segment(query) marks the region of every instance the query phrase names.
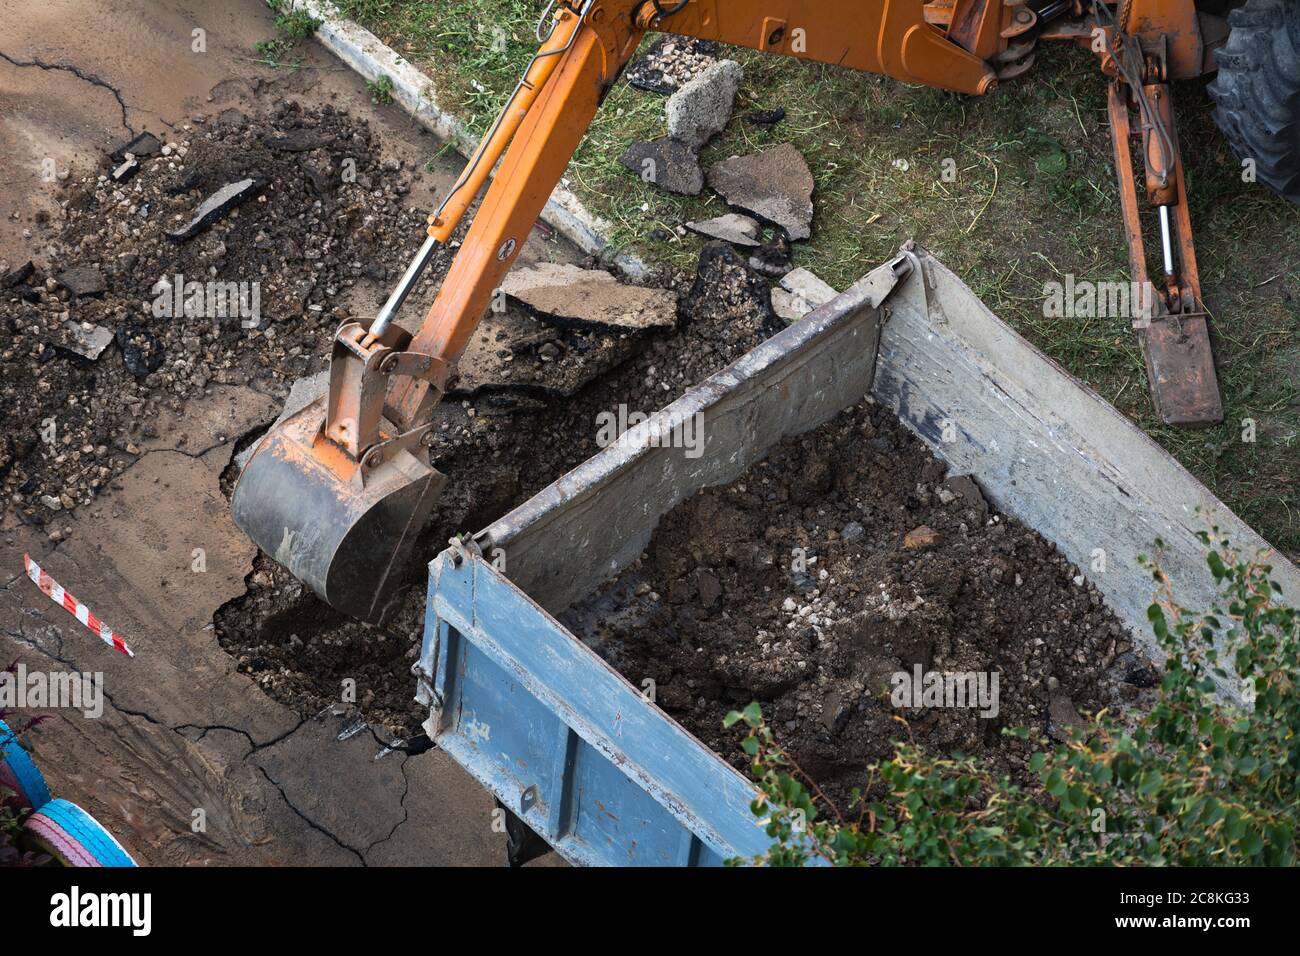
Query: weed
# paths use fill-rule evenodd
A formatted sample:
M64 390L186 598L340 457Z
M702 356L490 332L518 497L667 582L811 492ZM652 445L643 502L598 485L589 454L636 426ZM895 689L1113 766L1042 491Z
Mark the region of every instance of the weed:
M275 38L259 41L254 44L253 51L256 55L256 61L276 69L284 67L296 69L300 62L288 58L301 41L311 37L320 22L305 10L295 8L286 0L266 0L268 6L275 15L274 22L278 34Z
M376 105L390 105L393 101L392 95L393 81L384 73L371 80L367 81L366 88L371 98L372 103Z

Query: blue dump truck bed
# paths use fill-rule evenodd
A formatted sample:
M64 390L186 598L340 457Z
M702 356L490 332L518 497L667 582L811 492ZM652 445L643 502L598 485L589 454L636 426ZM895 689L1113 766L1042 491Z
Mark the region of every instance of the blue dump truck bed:
M1002 324L959 280L924 252L910 247L843 294L764 343L462 545L453 546L430 563L426 625L417 676L417 699L430 709L426 729L433 740L494 794L501 805L573 864L592 865L716 866L730 858L762 855L770 841L750 808L754 786L610 667L554 618L640 557L662 515L702 488L734 481L783 437L811 430L867 396L887 405L956 473L974 475L991 504L1039 531L1090 577L1142 647L1151 579L1135 562L1157 536L1168 542L1163 567L1187 604L1209 606L1214 590L1203 573L1196 531L1213 521L1241 547L1264 547L1263 541L1129 421ZM1275 574L1289 600L1300 600L1300 572L1278 555ZM704 442L693 451L665 439L690 418ZM1106 572L1093 573L1092 551L1102 541L1108 549Z

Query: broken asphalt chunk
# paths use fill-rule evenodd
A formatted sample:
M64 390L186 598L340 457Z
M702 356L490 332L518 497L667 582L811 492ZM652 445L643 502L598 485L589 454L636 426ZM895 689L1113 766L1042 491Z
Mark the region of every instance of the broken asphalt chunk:
M771 127L785 119L786 115L785 107L779 107L772 109L756 109L747 114L745 118L751 125L763 127Z
M704 188L704 174L699 164L696 152L687 144L665 137L650 141L635 141L620 158L618 162L646 181L670 192L686 195L698 195Z
M137 378L144 378L160 366L163 359L163 344L152 332L137 326L125 326L117 329L116 336L126 369Z
M782 229L777 229L771 239L752 252L749 257L749 266L761 275L779 279L792 269L792 251L791 242Z
M197 208L190 222L180 229L168 232L168 237L178 242L187 240L197 235L224 216L227 212L257 195L265 184L263 179L247 178L222 187L202 202Z
M694 283L682 301L680 311L687 321L736 321L756 326L765 335L775 333L783 327L773 312L770 289L767 282L746 265L731 245L719 241L710 241L702 247Z
M151 133L143 132L136 136L132 140L113 151L111 158L115 165L119 165L125 161L128 154L138 159L160 154L163 145L160 140Z
M627 82L637 89L660 94L671 94L712 64L720 46L714 41L691 39L678 36L665 36L653 43L645 55L634 61L626 71Z
M713 166L708 172L708 184L724 198L733 208L784 229L791 240L808 239L811 233L814 181L804 156L791 144L785 144L754 154L730 158Z
M27 262L6 274L0 277L0 288L9 289L14 287L30 278L34 271L34 264L30 259Z
M586 270L570 264L541 263L533 267L512 270L501 283L501 291L544 322L568 327L628 331L675 327L677 296L669 290L622 284L612 274L599 270Z

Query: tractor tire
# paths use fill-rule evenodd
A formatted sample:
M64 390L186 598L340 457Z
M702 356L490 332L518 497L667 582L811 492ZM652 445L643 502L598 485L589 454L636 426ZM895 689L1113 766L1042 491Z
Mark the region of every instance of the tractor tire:
M1230 32L1227 42L1216 54L1218 73L1208 89L1216 105L1214 116L1234 153L1243 161L1253 160L1256 180L1292 202L1300 203L1300 0L1249 0L1229 15Z

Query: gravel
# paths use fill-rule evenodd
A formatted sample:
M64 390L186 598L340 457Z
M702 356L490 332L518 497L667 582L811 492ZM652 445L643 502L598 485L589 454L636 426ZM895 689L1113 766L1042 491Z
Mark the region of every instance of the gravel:
M265 115L229 117L220 127L195 121L178 127L166 144L145 134L106 158L101 172L64 184L57 215L39 223L31 252L34 265L0 263L0 361L5 420L0 439L0 482L8 509L24 522L44 525L51 512L42 499L67 499L66 509L89 503L136 458L160 411L205 399L214 384L242 384L280 397L292 380L320 366L330 331L355 309L370 312L396 269L391 250L416 248L424 232L424 213L406 202L413 171L383 157L369 126L329 107L315 110L284 102ZM202 202L224 187L248 178L261 184L259 194L239 208L229 208L191 239L178 243L167 235L191 220ZM83 339L97 328L111 331L114 341L95 360L86 356ZM141 165L128 185L115 184L108 176L129 152ZM244 298L224 298L225 283L243 284Z

